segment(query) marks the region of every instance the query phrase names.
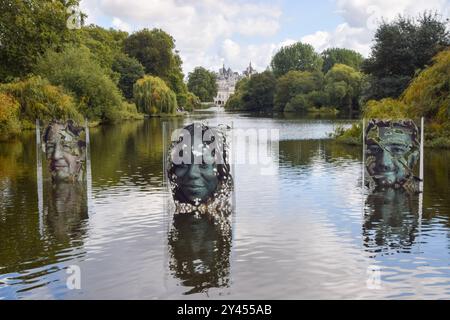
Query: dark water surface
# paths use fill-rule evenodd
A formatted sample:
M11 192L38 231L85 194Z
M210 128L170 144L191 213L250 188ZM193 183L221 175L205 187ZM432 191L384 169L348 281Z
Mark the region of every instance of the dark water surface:
M279 155L274 155L274 175L262 175L259 165L238 165L234 166L235 206L231 233L223 232L203 219L187 221L175 220L167 211L167 192L163 182L163 137L162 120L156 119L95 128L91 130L92 202L89 209L85 189L73 187L52 187L47 178L44 184L44 213L39 215L37 190L35 136L31 131L16 142L0 144L0 299L33 298L56 299L95 298L144 299L261 298L283 299L348 298L450 298L450 152L426 150L425 165L425 191L422 199L399 192L386 191L382 194L365 194L361 188L362 148L339 145L326 138L336 124L350 121L310 119L279 119L210 112L202 112L191 118L170 120L172 126L179 127L201 117L211 123L232 123L234 128L272 128L280 130ZM81 290L68 290L68 266L78 266L81 272ZM178 237L172 237L171 230L176 226Z

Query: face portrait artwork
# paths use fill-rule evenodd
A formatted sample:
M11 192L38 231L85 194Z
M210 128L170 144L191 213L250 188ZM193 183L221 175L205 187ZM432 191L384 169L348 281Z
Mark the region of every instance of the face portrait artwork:
M51 122L44 132L43 140L45 144L45 151L53 181L61 181L72 182L82 180L83 176L83 168L85 160L85 152L86 146L85 141L81 139L80 135L84 128L76 126L72 120L70 120L65 123L56 121Z
M418 161L420 153L420 144L418 141L418 128L412 120L400 120L396 121L390 120L371 120L368 125L365 134L365 165L368 176L375 185L375 187L380 187L403 188L407 190L417 192L419 179L414 176L414 169Z
M227 143L225 134L217 128L210 128L204 124L196 123L185 127L181 130L177 140L172 143L169 153L168 177L173 197L176 204L182 212L196 211L208 208L223 206L229 199L232 187L232 179L230 171L230 166L228 162Z

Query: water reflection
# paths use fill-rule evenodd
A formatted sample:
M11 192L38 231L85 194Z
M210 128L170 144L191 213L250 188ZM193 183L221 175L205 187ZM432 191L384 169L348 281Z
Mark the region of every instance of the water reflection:
M448 266L450 255L449 229L450 223L450 151L426 149L422 222L418 215L418 199L402 193L387 191L364 196L362 192L362 147L345 146L323 139L333 123L320 120L309 121L292 119L250 118L228 115L209 119L213 123L228 123L233 120L233 128L280 128L279 165L276 176L262 176L259 166L235 166L235 206L233 230L220 228L204 216L197 220L187 215L178 215L168 219L163 200L171 197L164 186L162 120L156 119L93 128L91 132L94 214L87 218L84 189L51 188L49 179L44 185L44 211L41 235L37 202L35 136L27 133L15 142L0 145L0 298L57 298L156 299L188 297L202 299L206 297L240 299L307 298L381 298L426 297L448 298L450 273ZM82 272L82 291L69 291L65 285L67 277L64 268L71 264L80 265ZM374 264L382 268L383 291L366 289L367 267ZM183 127L193 119L173 119L173 127Z
M46 212L44 220L45 222L45 234L55 239L59 244L66 243L69 245L75 241L80 242L86 233L86 224L88 220L88 213L86 187L80 183L58 183L50 185L47 193L48 197Z
M405 253L409 253L416 239L419 222L419 203L418 199L419 195L400 189L387 188L387 189L374 192L368 195L365 205L365 213L362 231L364 245L375 257L377 254L384 255L394 254L400 252Z
M208 215L201 215L198 217L192 214L175 214L173 220L173 225L168 238L170 259L169 264L169 268L175 277L181 280L183 286L191 288L183 294L191 294L204 292L207 293L209 288L215 288L228 287L230 282L230 260L232 233L230 219L226 219L219 222L214 220Z

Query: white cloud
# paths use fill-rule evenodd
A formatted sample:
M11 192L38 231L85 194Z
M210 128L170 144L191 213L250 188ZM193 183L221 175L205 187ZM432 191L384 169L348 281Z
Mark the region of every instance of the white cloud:
M189 71L198 64L208 67L215 67L220 65L220 61L227 58L216 56L223 52L231 53L232 48L228 48L224 51L216 47L234 35L241 35L245 37L252 37L257 36L264 37L274 35L279 29L279 22L281 15L281 10L276 6L260 2L250 3L242 3L236 0L232 1L217 0L87 0L82 2L82 9L89 15L88 22L104 24L104 20L113 17L110 22L113 27L122 29L126 31L134 31L144 28L161 28L173 36L176 41L176 46L185 62L184 66L185 72ZM235 61L236 57L229 59ZM214 48L219 52L213 52ZM230 45L229 41L226 45Z
M128 32L132 31L130 25L124 22L120 19L116 17L114 17L112 23L113 27L116 29Z
M348 23L344 23L337 26L335 30L331 32L323 31L317 31L316 33L302 37L300 41L310 44L319 52L332 47L339 47L353 49L368 57L370 51L371 41L373 37L373 32L364 28L349 27Z
M302 37L301 41L309 43L319 51L332 47L343 47L355 50L366 56L369 55L374 33L378 25L382 20L391 21L396 18L399 14L404 15L416 16L425 11L436 11L444 17L448 17L450 12L450 2L446 0L421 0L417 1L409 0L400 0L396 1L388 0L336 0L337 12L344 18L345 22L337 26L335 30L329 31L322 30L306 36Z
M344 21L333 30L320 30L305 36L278 42L268 38L277 34L281 27L282 12L279 6L262 0L252 0L252 2L244 2L240 0L82 0L81 9L89 15L88 22L116 28L131 32L144 28L161 28L172 35L176 41L176 45L184 62L183 67L185 73L200 65L212 69L218 69L224 63L236 70L243 70L251 60L253 65L259 72L267 68L274 53L281 47L299 40L312 44L319 52L330 47L344 47L356 50L367 56L370 52L374 31L381 17L392 20L399 14L415 15L426 10L436 11L448 17L450 10L450 0L397 0L334 0L337 14L341 15ZM256 37L257 43L252 42Z

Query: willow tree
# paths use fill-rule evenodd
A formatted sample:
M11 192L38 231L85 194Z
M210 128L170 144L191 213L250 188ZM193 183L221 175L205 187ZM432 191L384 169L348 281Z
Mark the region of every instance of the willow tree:
M176 95L161 78L153 76L145 76L137 81L134 86L134 97L136 105L139 111L148 115L171 114L175 114L178 107Z

